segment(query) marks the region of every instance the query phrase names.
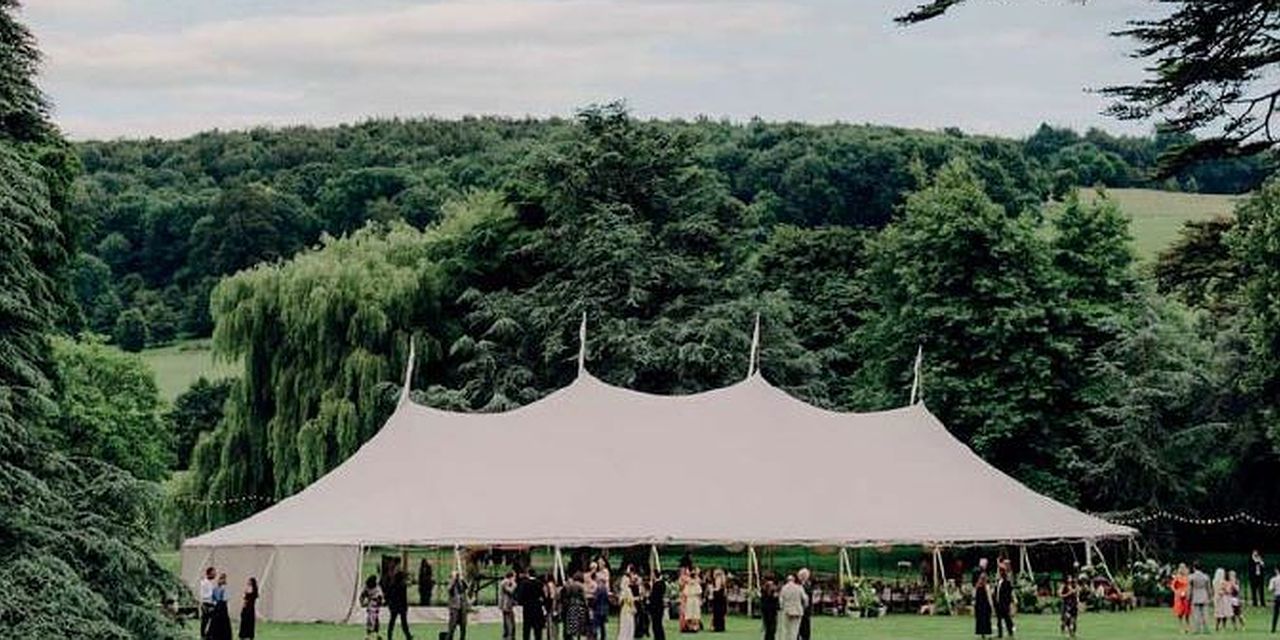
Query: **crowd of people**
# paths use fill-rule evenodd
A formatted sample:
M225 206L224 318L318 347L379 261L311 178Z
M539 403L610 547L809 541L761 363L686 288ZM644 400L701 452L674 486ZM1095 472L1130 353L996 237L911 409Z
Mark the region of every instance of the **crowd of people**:
M697 633L704 630L705 610L710 610L710 632L725 632L728 609L728 577L722 569L705 572L685 561L674 575L655 572L645 577L628 565L615 581L606 558L599 558L559 580L553 573L538 577L529 569L508 572L498 583L497 606L502 618L502 640L515 640L518 629L516 611L518 607L524 622L519 630L523 640L635 640L639 638L666 640L666 617L676 621L679 633ZM812 585L807 568L788 576L781 589L771 580L763 582L761 602L765 640L810 640ZM393 640L398 617L406 640L413 640L404 617L407 575L397 568L389 581L381 581L377 575L369 575L359 601L365 612L366 638L381 638L381 609L392 610L386 637ZM448 618L445 635L450 640L466 640L470 587L460 572L453 571L446 586ZM429 566L424 559L419 571L420 600L428 604L434 586ZM615 610L618 619L609 620Z
M1209 633L1209 619L1214 619L1213 631L1244 630L1246 626L1244 591L1236 571L1217 568L1212 577L1205 573L1199 562L1194 562L1189 569L1186 564L1179 564L1169 584L1173 594L1173 612L1183 633ZM1280 566L1275 567L1268 583L1265 562L1256 549L1251 555L1249 571L1249 585L1252 605L1259 608L1267 605L1264 593L1270 592L1272 612L1271 632L1275 634L1280 617Z
M201 640L232 640L233 630L227 599L227 574L216 572L216 568L211 566L206 568L199 585L199 616ZM257 578L249 577L243 591L239 622L238 638L247 639L255 639L256 627L256 603L259 596Z

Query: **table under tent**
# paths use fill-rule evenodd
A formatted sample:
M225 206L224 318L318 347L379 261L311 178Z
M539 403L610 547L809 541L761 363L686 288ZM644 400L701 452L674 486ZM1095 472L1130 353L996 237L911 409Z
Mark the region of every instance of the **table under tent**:
M257 576L260 586L259 617L277 621L349 621L355 613L364 555L370 549L393 547L477 548L492 547L546 548L558 557L562 549L677 545L742 547L754 558L756 548L775 546L846 548L910 544L933 549L937 567L943 547L1081 542L1091 548L1100 540L1132 537L1137 532L1081 512L1036 493L985 462L957 439L915 397L907 407L868 413L835 412L812 406L771 385L756 369L754 350L746 380L724 388L681 396L654 395L613 386L590 375L580 354L578 376L571 384L525 407L498 413L459 413L418 405L407 397L409 371L401 401L381 430L347 460L302 491L242 521L186 540L182 547L182 577L194 589L205 566L215 566L231 575L229 601L235 614L244 577Z

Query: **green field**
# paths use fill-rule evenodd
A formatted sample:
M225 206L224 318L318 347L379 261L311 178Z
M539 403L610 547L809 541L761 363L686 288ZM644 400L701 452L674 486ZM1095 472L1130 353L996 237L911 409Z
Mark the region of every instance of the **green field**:
M236 364L228 362L214 362L209 339L181 341L167 346L143 350L140 355L155 372L161 396L167 401L171 401L202 375L210 380L233 376L237 371Z
M862 640L957 640L973 638L973 619L969 617L936 617L899 614L877 619L857 619L826 617L815 617L813 637L823 640L846 638ZM1167 609L1154 608L1125 613L1085 613L1080 617L1078 638L1085 639L1127 640L1132 639L1171 639L1184 637ZM260 624L258 637L270 640L343 640L362 637L362 629L354 625L310 624ZM1028 640L1054 640L1066 637L1060 634L1057 615L1026 615L1016 618L1018 638ZM710 637L725 640L756 640L760 637L759 622L741 617L729 617L726 633L687 636L674 633L674 625L668 620L666 627L670 638ZM1269 612L1263 609L1251 609L1248 629L1242 632L1226 632L1226 637L1269 637ZM470 626L468 638L476 640L497 640L501 634L500 624L483 624ZM423 640L434 640L442 627L433 623L411 626L414 637ZM610 621L610 638L616 632L616 621Z
M1186 221L1208 219L1219 216L1230 215L1240 196L1170 192L1146 189L1107 189L1106 194L1117 202L1120 207L1132 219L1131 228L1137 253L1143 260L1152 258L1176 240L1183 225ZM1094 189L1081 189L1081 198L1089 203L1098 197Z

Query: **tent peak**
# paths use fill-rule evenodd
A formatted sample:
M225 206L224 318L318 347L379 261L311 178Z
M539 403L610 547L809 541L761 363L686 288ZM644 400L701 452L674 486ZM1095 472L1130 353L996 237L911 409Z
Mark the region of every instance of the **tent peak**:
M416 354L414 337L410 334L409 341L409 349L403 381L403 384L398 403L402 405L409 401L411 383L415 361Z

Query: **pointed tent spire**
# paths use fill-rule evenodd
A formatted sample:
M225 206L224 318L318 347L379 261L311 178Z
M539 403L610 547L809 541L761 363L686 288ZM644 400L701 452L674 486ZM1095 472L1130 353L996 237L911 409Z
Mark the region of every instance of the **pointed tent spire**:
M913 380L909 405L913 405L922 400L921 385L922 358L923 356L922 345L919 345L913 367Z
M753 334L748 366L747 376L748 380L758 369L760 338L760 314L758 311L755 317L755 324Z
M402 391L398 403L402 404L408 401L416 354L414 337L411 335L409 341L409 352L404 375Z
M586 311L583 311L579 332L580 347L578 357L578 374L581 375L586 372L585 360L586 358L586 344L587 322L587 316Z

